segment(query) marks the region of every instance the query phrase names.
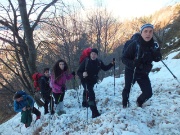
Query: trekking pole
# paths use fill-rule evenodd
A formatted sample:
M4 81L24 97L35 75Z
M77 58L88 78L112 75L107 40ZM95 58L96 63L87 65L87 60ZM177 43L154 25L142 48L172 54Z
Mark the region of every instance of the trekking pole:
M178 82L180 83L180 82L177 78L168 67L163 61L162 59L161 61L169 71Z
M115 58L113 58L114 68L114 97L115 95Z
M49 134L51 135L51 124L52 114L53 109L52 105L53 107L52 103L52 99L53 101L52 96L52 92L51 90L50 96L51 100L50 101L50 113L49 126Z

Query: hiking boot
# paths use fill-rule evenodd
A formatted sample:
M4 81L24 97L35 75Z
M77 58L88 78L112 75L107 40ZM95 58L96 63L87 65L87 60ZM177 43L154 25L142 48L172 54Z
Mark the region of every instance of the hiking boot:
M130 104L128 100L123 100L122 102L123 108L125 108L129 107Z
M36 120L40 119L40 115L38 116L36 116Z
M55 111L53 109L51 112L51 115L54 115Z
M89 107L89 104L85 101L82 102L82 107Z
M66 111L62 110L57 113L59 115L66 114Z
M138 101L136 101L137 106L142 108L142 104L138 103Z
M136 102L137 106L142 108L142 104L144 103L139 97Z
M101 115L98 111L97 113L93 113L92 116L92 118L95 118L100 116Z
M26 129L28 126L29 128L28 124L25 124Z
M93 103L94 102L94 105L90 105L90 108L92 112L92 118L95 118L101 115L97 109L97 107L94 100L93 102L92 102Z
M49 113L49 111L45 111L44 114L45 115Z

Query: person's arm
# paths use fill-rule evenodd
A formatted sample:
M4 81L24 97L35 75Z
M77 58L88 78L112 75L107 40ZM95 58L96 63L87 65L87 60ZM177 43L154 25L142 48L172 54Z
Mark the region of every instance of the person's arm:
M97 62L100 62L101 66L101 69L105 71L109 70L112 66L113 68L113 63L108 63L110 64L106 65L100 60Z
M45 92L46 94L45 88L46 84L46 81L44 77L41 77L39 81L40 90L42 95L44 96Z
M77 75L78 75L80 79L83 79L83 73L85 70L85 66L86 58L80 65L77 71Z
M136 53L136 43L134 42L130 44L129 45L126 50L122 55L121 59L123 64L125 64L127 67L134 68L134 61Z
M162 59L162 55L160 51L160 48L158 48L152 51L153 61L158 62Z
M72 74L68 74L66 77L67 80L69 80L73 78L73 75Z
M32 109L34 106L34 99L29 95L27 95L27 100L26 98L27 104L28 107L29 105Z
M14 111L17 112L21 112L22 110L22 108L20 108L17 101L14 101Z

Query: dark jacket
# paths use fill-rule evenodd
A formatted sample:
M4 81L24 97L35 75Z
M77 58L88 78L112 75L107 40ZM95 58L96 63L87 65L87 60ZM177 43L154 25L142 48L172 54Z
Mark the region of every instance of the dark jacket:
M77 75L80 77L81 81L86 81L93 84L97 83L98 75L98 74L101 69L105 71L109 70L113 65L112 63L108 64L109 65L104 65L104 63L100 60L99 59L93 60L89 59L91 58L86 58L81 64L77 72ZM83 72L84 72L87 71L88 76L85 78L83 78ZM87 66L86 64L87 61ZM86 70L85 68L86 66Z
M160 47L154 46L158 44L155 44L153 38L148 42L144 41L142 37L140 36L138 40L133 42L130 44L129 45L125 51L122 55L122 61L125 65L125 69L126 68L133 70L135 68L134 65L134 61L137 57L137 55L139 60L140 58L141 62L141 66L137 67L136 69L136 73L140 73L147 74L151 71L152 67L152 63L153 61L157 62L161 60L162 58L162 56L160 52ZM139 50L137 46L137 45L139 45Z
M49 79L51 78L44 76L42 76L39 80L40 90L43 97L44 98L49 97L51 92L51 88L49 84Z

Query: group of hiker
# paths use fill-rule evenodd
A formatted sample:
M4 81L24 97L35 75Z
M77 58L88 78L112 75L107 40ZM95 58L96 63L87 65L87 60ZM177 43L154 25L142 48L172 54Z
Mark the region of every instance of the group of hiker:
M147 101L152 95L152 89L149 77L148 75L152 68L152 63L153 61L157 62L161 60L162 56L160 52L160 48L157 43L154 42L153 36L154 26L151 24L144 24L140 29L140 33L134 34L130 40L125 43L121 59L125 66L125 85L122 94L122 104L123 108L129 107L129 96L132 85L137 81L140 87L142 92L140 96L138 97L136 102L138 107L142 107L143 103ZM45 103L44 106L44 114L50 113L53 115L55 112L59 115L66 113L62 106L64 106L63 102L65 94L66 86L66 82L74 77L76 74L74 71L71 73L69 72L67 62L61 59L56 62L52 69L51 74L48 67L43 70L44 75L39 79L40 90ZM82 107L89 107L92 112L92 118L97 118L100 114L97 108L96 102L95 93L93 89L94 85L97 83L99 70L103 70L106 71L110 69L116 64L114 60L107 65L104 64L103 61L98 58L98 51L96 48L92 48L89 53L89 57L85 58L81 63L77 71L77 75L79 76L82 85L84 89L83 94ZM24 112L30 109L32 113L36 114L36 119L39 119L41 115L40 111L34 107L34 101L31 96L27 95L22 95L17 92L14 96L14 110L17 112ZM26 128L30 125L25 124Z

